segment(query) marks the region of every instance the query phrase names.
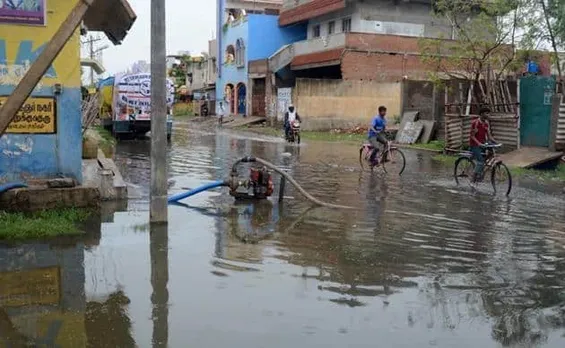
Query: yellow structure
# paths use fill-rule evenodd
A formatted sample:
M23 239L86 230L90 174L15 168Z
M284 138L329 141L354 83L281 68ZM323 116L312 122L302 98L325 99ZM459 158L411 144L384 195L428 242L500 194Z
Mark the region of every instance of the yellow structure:
M15 180L25 180L32 178L50 177L60 174L82 181L82 154L76 150L82 147L81 124L81 82L79 29L77 30L55 60L9 127L5 136L0 139L0 181ZM39 4L46 4L45 15L45 25L27 25L7 23L11 20L0 16L0 96L8 97L76 4L78 0L43 0ZM25 105L49 104L56 107L49 113L37 109L31 110Z

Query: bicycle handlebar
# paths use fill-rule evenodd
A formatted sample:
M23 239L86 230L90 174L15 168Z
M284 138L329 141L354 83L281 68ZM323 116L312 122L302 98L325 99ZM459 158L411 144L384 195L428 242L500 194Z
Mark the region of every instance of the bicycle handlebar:
M493 143L490 143L486 144L482 144L481 147L486 148L498 148L502 147L503 144L498 143L494 144Z

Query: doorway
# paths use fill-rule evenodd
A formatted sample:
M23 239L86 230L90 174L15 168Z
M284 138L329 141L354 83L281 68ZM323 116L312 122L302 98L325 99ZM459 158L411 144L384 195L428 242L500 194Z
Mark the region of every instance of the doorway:
M237 86L237 113L242 115L246 115L246 88L245 84L241 83L240 82Z
M551 115L552 111L552 98L555 91L556 81L554 77L536 76L528 76L520 79L520 144L523 146L548 147L550 142Z
M266 105L265 101L266 95L266 78L260 78L258 79L253 79L252 92L252 116L266 116Z

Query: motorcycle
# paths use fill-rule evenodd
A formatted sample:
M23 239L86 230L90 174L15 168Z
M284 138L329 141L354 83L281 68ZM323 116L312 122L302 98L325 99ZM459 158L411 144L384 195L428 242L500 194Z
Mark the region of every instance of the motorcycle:
M297 142L295 143L300 144L301 139L300 138L300 123L298 120L294 120L290 125L289 136L288 134L287 141L291 143Z

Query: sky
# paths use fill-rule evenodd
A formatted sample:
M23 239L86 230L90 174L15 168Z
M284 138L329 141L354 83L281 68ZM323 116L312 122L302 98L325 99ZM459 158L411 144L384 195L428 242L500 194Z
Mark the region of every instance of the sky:
M175 54L179 51L187 51L195 55L208 50L208 40L212 39L213 31L215 36L216 0L164 0L166 4L166 46L167 54ZM142 60L150 62L150 6L151 0L128 0L137 15L136 21L121 45L115 46L106 40L95 43L95 49L104 45L110 45L103 52L103 64L107 72L106 76L126 70L135 62ZM100 37L106 38L104 34L100 33ZM82 37L83 42L89 37ZM83 47L83 55L87 55ZM95 37L99 33L93 33Z

